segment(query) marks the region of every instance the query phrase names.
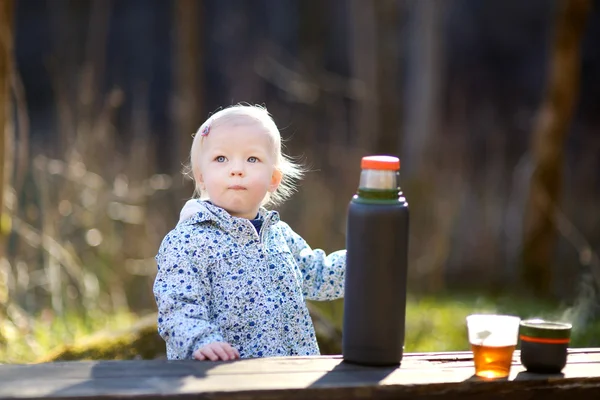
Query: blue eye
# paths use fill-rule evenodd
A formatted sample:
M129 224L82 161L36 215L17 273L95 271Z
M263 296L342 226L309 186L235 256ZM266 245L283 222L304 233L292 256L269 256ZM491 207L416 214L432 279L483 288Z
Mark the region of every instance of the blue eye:
M259 161L257 157L249 157L247 161L251 163L257 163Z
M216 161L220 163L224 162L226 161L226 157L224 156L218 156L215 158L215 162Z

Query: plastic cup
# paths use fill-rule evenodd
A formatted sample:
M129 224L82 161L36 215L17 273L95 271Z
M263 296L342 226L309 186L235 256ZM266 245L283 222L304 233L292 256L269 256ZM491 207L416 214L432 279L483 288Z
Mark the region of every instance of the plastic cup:
M473 314L466 317L469 341L472 347L475 369L475 375L479 377L491 379L507 377L510 373L513 354L518 341L520 318L515 316L503 315Z

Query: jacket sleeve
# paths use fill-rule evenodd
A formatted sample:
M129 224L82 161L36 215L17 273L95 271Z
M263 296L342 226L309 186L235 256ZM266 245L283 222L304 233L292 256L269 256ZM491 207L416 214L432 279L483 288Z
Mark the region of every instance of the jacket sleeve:
M346 250L338 250L328 255L321 249L311 249L304 239L290 228L289 226L285 225L287 243L300 269L303 279L303 294L307 300L330 300L342 298L344 294L344 282L346 263Z
M216 326L210 322L207 306L211 298L205 271L199 271L200 266L194 264L190 255L191 251L184 242L177 239L176 235L167 235L164 240L156 257L158 271L154 283L153 290L158 310L158 329L159 333L166 343L167 359L191 359L194 351L211 342L223 341L223 337Z

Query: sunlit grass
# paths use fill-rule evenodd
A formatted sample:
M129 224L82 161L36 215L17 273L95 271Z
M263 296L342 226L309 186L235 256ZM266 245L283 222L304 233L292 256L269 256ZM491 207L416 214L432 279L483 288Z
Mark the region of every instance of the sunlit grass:
M495 297L460 295L442 295L409 299L407 307L406 332L405 348L407 352L431 352L469 350L469 344L467 340L466 318L469 314L478 313L494 313L515 315L524 318L541 317L556 318L552 315L556 306L529 299L518 299L511 297Z
M407 304L405 352L432 352L469 350L466 327L466 316L473 313L497 313L515 315L523 319L536 317L569 322L564 316L567 307L560 305L529 298L521 298L514 296L486 296L475 294L443 294L433 296L409 297ZM600 346L600 321L589 324L584 328L575 326L572 335L571 347L593 347ZM323 305L322 311L330 316L339 327L342 323L343 313L343 301L336 301L330 306Z
M541 317L557 320L564 320L563 315L567 308L560 305L529 299L518 298L514 296L494 296L446 294L442 295L409 298L407 306L405 352L436 352L469 350L465 321L466 316L472 313L497 313L517 315L523 318ZM35 362L61 345L80 341L97 333L128 328L136 321L136 316L126 311L113 314L97 312L90 312L83 316L71 315L61 318L45 315L20 326L8 321L0 322L0 336L5 339L0 344L0 363L24 363ZM574 329L571 347L593 347L600 346L600 321L589 325L583 329ZM343 309L343 301L321 303L319 308L338 326L342 327Z
M41 315L37 318L17 324L7 320L0 321L0 337L2 341L0 345L0 363L27 363L34 362L61 345L66 344L89 337L99 332L104 331L118 330L133 324L136 318L132 313L125 311L109 314L98 311L92 311L84 316L72 314L61 317L54 317L48 314Z

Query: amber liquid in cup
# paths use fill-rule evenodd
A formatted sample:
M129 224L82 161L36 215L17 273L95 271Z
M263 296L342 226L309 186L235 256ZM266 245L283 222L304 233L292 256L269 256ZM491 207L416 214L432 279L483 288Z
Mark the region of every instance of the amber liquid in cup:
M475 371L475 375L485 378L503 378L509 376L513 355L516 345L496 347L471 344L474 359Z

